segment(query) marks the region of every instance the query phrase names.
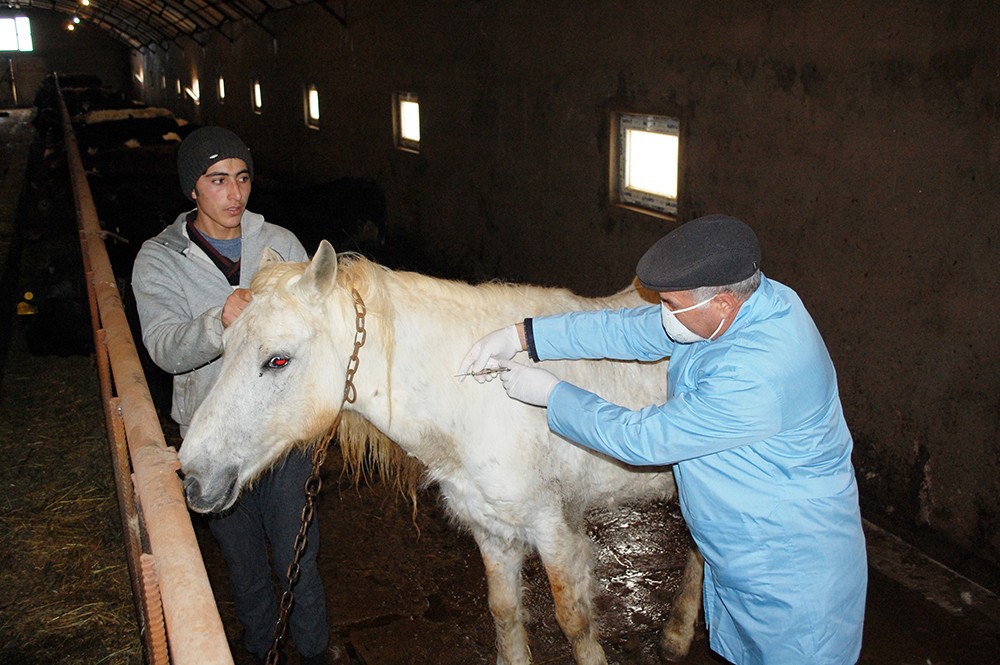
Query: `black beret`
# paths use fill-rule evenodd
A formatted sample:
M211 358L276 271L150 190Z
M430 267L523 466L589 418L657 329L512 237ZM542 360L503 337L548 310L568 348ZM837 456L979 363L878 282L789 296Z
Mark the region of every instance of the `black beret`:
M694 219L673 230L650 247L638 262L636 273L643 286L655 292L681 291L704 287L730 285L751 277L760 266L761 251L758 239L752 229L745 223L730 216L717 214Z
M230 158L240 158L246 163L251 179L253 175L253 162L249 148L235 133L225 128L209 126L197 129L185 138L178 149L177 160L178 175L183 194L190 199L197 181L211 166L219 161Z

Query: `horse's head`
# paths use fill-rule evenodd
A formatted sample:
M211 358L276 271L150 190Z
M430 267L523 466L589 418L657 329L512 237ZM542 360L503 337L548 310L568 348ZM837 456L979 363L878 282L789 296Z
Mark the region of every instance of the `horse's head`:
M234 503L241 489L296 444L315 440L327 431L340 407L355 328L354 308L349 290L337 286L338 259L331 245L323 240L313 260L309 264L283 263L273 252L266 252L253 283L253 300L223 335L224 352L218 381L194 415L180 452L185 491L191 509L201 512L223 511Z

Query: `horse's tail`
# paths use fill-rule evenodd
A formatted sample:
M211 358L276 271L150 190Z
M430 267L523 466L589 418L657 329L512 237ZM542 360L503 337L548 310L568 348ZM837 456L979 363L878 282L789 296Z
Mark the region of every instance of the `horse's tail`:
M366 419L357 413L345 410L342 414L337 434L344 463L343 472L351 475L356 484L363 479L370 484L377 474L411 503L413 521L415 528L418 503L417 497L426 469L418 459L410 455Z

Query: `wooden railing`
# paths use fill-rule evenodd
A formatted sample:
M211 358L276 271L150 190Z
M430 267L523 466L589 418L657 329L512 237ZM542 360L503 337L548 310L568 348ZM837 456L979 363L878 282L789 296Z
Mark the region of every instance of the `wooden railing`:
M103 238L66 105L60 96L64 137L74 197L95 338L97 361L130 575L149 665L231 665L233 660L183 495L176 450L167 446L132 337Z

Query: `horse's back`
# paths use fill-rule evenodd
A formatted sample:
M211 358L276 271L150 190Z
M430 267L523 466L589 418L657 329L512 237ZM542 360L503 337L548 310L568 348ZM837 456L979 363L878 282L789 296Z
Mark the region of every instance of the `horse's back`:
M407 441L405 447L427 465L430 478L448 488L448 492L488 512L508 504L512 511L557 501L584 507L651 498L670 498L675 491L669 467L632 467L562 439L549 430L544 410L509 399L496 380L492 385L458 384L452 374L435 370L440 364L457 370L463 353L483 334L527 317L537 317L573 311L629 308L656 303L656 297L634 283L614 294L595 298L578 295L567 289L495 282L474 285L405 272L369 271L369 280L380 281L382 295L406 294L404 298L394 299L397 343L413 347L410 352L398 348L396 377L424 377L419 397L411 397L412 404L421 403L420 416L409 421L422 434ZM556 375L629 409L664 401L666 394L666 363L579 360L544 362ZM434 407L426 401L428 395L434 396ZM518 355L517 362L531 362Z

